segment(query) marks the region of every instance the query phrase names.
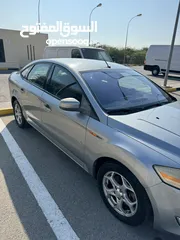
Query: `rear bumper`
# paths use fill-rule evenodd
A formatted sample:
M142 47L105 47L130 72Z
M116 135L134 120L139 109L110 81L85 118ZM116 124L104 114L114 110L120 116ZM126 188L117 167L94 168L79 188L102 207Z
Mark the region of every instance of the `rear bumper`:
M177 221L176 217L180 217L180 190L174 188L163 183L160 183L148 189L147 190L152 206L154 214L154 227L157 229L165 231L180 236L180 226Z
M144 65L144 70L152 71L153 70L153 66L149 65Z

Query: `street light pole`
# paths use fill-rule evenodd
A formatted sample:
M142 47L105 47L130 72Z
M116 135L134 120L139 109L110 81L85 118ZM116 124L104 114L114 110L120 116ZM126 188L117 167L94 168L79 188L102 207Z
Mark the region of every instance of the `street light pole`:
M40 0L38 2L38 24L39 26L41 22L40 17Z
M134 18L142 16L142 14L139 14L135 16L130 19L127 26L126 38L125 42L124 53L124 58L123 62L125 65L126 59L126 53L127 43L128 37L129 27L130 23Z
M93 8L89 16L89 47L90 45L90 39L91 41L90 36L90 32L91 34L90 30L91 20L91 16L94 10L97 8L102 6L102 3L100 3L95 7Z
M168 76L169 72L172 58L173 50L175 41L176 35L178 24L180 12L180 2L179 0L179 5L178 7L176 19L174 27L174 31L173 33L172 40L170 50L169 56L168 60L167 67L164 80L164 86L165 88L167 84Z

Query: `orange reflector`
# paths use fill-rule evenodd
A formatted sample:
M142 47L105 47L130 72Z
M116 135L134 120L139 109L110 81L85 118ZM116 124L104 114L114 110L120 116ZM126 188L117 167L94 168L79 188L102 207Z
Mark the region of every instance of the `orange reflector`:
M92 135L97 137L98 135L95 133L89 130L89 133L92 134Z
M167 174L163 172L160 172L160 175L164 178L171 181L178 183L180 183L180 179L174 177Z

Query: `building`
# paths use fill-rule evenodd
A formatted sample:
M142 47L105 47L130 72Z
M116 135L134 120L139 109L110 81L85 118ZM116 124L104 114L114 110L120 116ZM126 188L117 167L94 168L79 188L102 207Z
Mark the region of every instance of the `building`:
M0 70L5 69L17 69L21 68L33 60L40 59L43 57L43 52L46 45L47 47L46 41L48 38L48 34L44 34L38 33L35 35L29 35L29 38L22 38L20 35L20 31L15 30L1 29L0 30Z

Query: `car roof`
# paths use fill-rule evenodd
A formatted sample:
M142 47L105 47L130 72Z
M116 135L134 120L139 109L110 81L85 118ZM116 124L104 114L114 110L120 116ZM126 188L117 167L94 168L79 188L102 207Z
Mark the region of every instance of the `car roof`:
M54 58L50 59L42 59L34 62L50 62L54 63L59 64L67 68L69 68L77 72L94 70L103 69L107 69L107 65L105 61L99 60L84 59L66 58ZM112 62L107 62L111 69L129 69L129 68L119 64Z

